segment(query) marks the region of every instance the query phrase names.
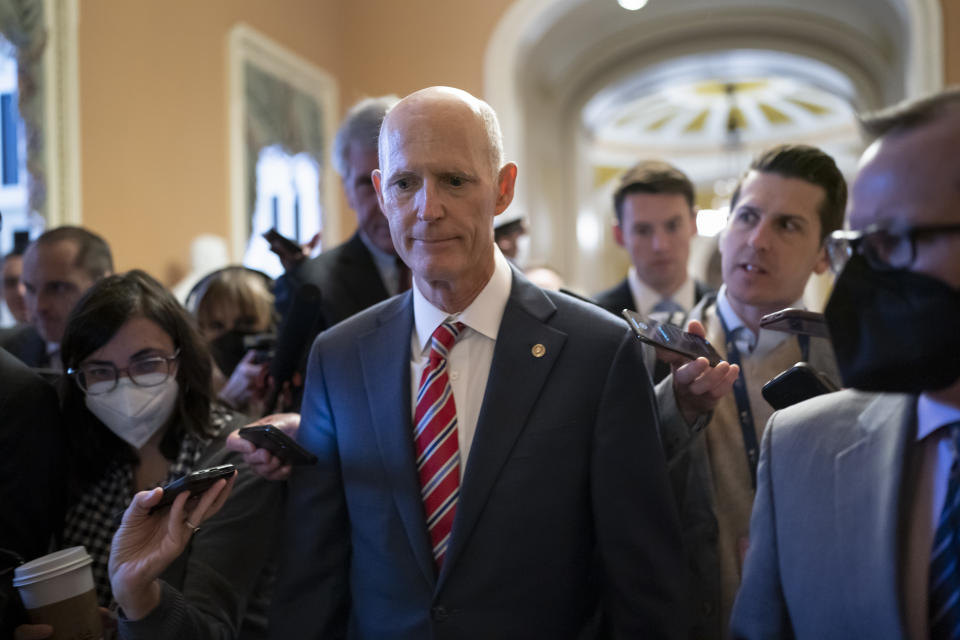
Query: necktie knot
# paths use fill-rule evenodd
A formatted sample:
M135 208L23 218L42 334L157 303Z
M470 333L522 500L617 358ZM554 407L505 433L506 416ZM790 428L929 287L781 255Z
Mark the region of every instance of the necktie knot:
M672 313L685 311L682 306L670 298L664 298L655 304L652 310L653 312Z
M460 322L446 322L438 326L431 336L431 347L430 360L446 359L450 350L466 326Z

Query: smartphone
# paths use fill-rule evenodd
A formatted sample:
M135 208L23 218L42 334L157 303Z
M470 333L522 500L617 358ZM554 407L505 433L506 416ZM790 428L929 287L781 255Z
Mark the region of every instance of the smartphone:
M317 457L305 449L280 429L272 425L245 426L239 430L239 435L260 448L265 449L278 458L283 464L300 465L311 465L319 461Z
M823 314L796 308L788 308L763 316L760 321L760 327L765 329L829 339L830 335Z
M194 471L168 484L163 487L163 495L159 503L151 508L149 512L151 514L170 505L179 494L187 491L193 496L201 494L211 487L217 481L221 479L228 479L233 476L236 468L233 464L225 464L215 467Z
M701 357L706 357L712 367L718 365L722 360L715 348L705 338L684 331L677 326L642 317L632 311L624 309L622 313L630 326L641 341L684 355L692 360Z
M762 386L762 394L764 398L774 409L779 410L813 397L839 390L837 386L824 376L804 362L800 362L792 367L782 372Z
M302 249L300 245L279 233L276 228L273 228L262 234L262 237L268 241L272 245L277 244L286 254L299 255L302 253Z

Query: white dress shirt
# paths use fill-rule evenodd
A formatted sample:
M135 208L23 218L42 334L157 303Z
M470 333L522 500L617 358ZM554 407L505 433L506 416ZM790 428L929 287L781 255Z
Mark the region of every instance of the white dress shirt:
M717 310L730 333L734 334L738 328L743 327L742 335L743 339L737 341L737 347L744 358L756 357L761 358L772 351L791 335L786 332L761 329L759 335L755 335L752 330L748 328L732 307L728 298L725 285L722 285L717 295ZM801 309L805 308L801 297L787 307Z
M636 312L643 317L649 316L657 304L666 298L642 281L639 277L635 267L631 266L628 271L627 279ZM696 303L696 294L694 280L688 276L686 280L670 298L688 313Z
M960 421L960 408L942 404L933 400L924 393L918 398L917 409L917 418L918 426L916 438L918 442L931 435L937 439L937 452L934 470L932 501L932 513L933 531L935 533L946 496L950 470L953 460L953 443L948 430L943 430L933 433L946 424Z
M473 302L462 312L451 315L435 307L421 294L415 280L413 286L414 324L411 347L411 410L415 412L417 395L423 371L429 361L431 337L436 328L447 321L464 323L466 327L449 353L447 369L456 408L461 479L465 471L487 383L495 345L503 314L512 287L512 274L509 264L498 248L494 247L495 255L495 269L493 275Z

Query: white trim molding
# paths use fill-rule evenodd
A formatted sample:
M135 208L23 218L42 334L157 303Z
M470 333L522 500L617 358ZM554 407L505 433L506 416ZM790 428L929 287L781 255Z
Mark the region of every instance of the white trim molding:
M43 132L46 158L46 221L48 229L65 224L78 225L82 223L81 154L78 53L79 0L44 0L44 20L47 33L47 42L43 57L44 88L45 87Z
M321 109L323 121L324 143L327 149L321 173L323 219L322 230L325 238L339 238L339 190L336 186L337 178L329 160L329 150L336 127L338 106L338 85L332 75L247 25L240 23L230 30L227 43L228 146L230 231L230 244L233 259L239 262L243 258L249 235L249 214L252 204L248 202L247 165L244 122L247 114L244 66L249 63L315 98Z

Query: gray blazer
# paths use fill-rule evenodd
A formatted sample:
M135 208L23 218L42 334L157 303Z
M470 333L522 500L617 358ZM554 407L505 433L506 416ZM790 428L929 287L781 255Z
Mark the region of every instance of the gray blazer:
M904 637L898 575L899 541L898 526L907 446L916 432L916 397L896 394L867 394L850 390L818 397L774 414L765 432L759 464L757 494L751 519L750 540L742 585L733 611L732 632L736 638L815 638L819 640L856 638L891 639Z
M670 469L670 478L680 515L683 539L688 559L688 580L692 599L689 607L692 621L691 637L699 639L724 638L726 630L722 628L720 581L720 561L718 547L718 526L715 510L712 468L702 429L706 428L711 416L703 416L692 426L687 424L677 408L670 375L657 384L656 393L661 421L661 436ZM819 339L811 339L809 359L812 366L839 384L839 375L832 349L827 341ZM708 307L715 304L716 297L711 295L703 299L689 314L688 320L703 321Z

